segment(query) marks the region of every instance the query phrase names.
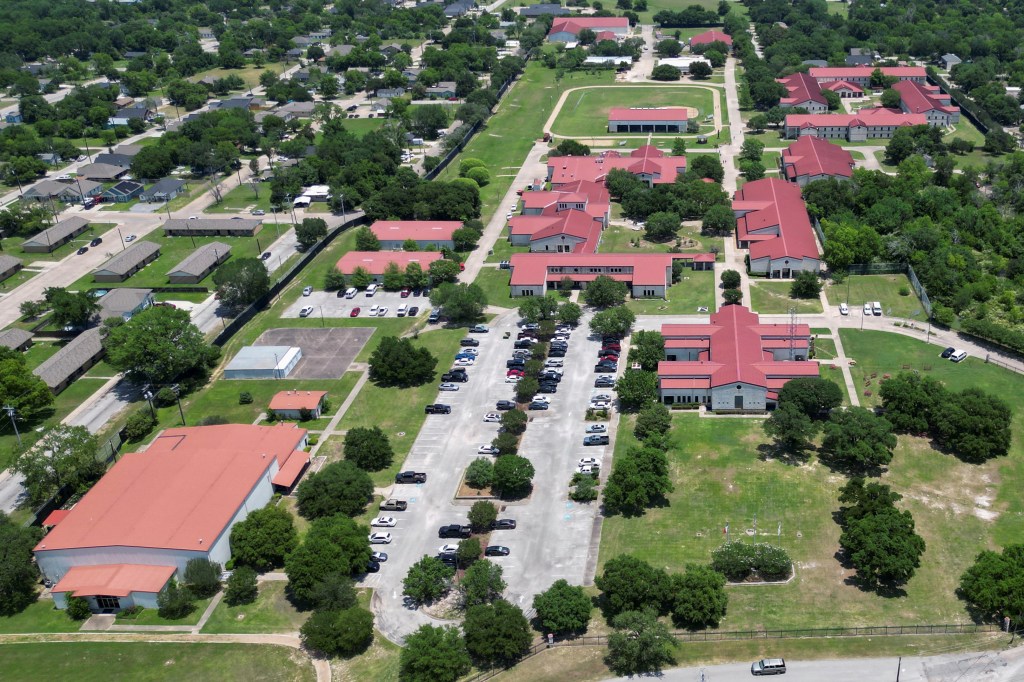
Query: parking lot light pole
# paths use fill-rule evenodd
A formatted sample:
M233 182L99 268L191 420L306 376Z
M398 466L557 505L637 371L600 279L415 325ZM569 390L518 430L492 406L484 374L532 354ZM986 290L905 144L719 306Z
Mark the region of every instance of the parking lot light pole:
M22 440L16 424L15 415L15 408L11 405L7 404L3 408L7 413L10 419L16 435L19 449L23 448L22 447Z
M322 325L323 328L325 325L323 310L322 305L319 306Z

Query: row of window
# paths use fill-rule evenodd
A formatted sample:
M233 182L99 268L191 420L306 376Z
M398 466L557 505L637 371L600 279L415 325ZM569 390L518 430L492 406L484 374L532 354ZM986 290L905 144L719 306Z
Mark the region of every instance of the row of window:
M632 267L587 267L549 266L548 270L549 274L582 274L627 273L632 273Z

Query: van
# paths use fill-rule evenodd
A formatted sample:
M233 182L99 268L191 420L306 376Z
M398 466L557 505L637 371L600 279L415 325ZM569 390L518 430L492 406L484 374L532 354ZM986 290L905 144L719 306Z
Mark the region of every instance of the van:
M397 317L405 317L407 310L407 305L403 303L397 308L396 313Z
M415 137L411 139L411 144L416 145L424 145L424 141L423 138Z
M880 302L874 301L876 302L872 302L872 311L873 315L878 316L882 316L883 312Z
M374 296L376 292L380 285L374 284L369 284L366 289L365 294L368 298Z
M963 350L958 349L953 351L949 358L952 362L957 363L961 362L968 357L968 353Z
M357 294L357 288L351 287L346 290L345 294L345 298L349 299L353 299Z
M762 659L752 664L751 669L751 673L756 676L765 675L786 674L786 665L784 659L780 658L773 658L771 659Z
M440 318L441 313L440 309L435 309L430 312L428 319L428 323L433 324L438 322Z

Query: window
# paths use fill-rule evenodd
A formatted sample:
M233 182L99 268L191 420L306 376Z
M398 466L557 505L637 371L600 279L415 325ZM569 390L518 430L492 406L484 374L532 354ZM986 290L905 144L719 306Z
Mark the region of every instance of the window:
M96 601L97 607L101 610L106 610L111 609L118 610L120 609L119 598L107 596L96 596Z

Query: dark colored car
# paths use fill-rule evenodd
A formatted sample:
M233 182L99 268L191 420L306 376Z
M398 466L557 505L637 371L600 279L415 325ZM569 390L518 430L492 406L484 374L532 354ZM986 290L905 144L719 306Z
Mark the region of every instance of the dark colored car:
M439 528L438 535L439 538L469 538L472 533L471 527L467 525L451 524Z
M376 561L369 560L367 565L367 569L366 569L368 573L376 573L380 571L380 563Z
M595 366L594 371L598 373L614 373L618 370L616 365L599 364Z
M493 545L487 547L484 552L485 556L508 556L510 552L509 548L504 546Z
M465 347L476 347L480 345L480 341L478 339L470 337L471 338L465 338L460 340L460 346Z
M413 317L417 315L418 315L419 309L417 306L410 306L407 311L407 316L409 317Z
M468 382L468 375L463 372L456 372L453 370L442 375L441 382L451 382L464 383Z
M602 344L602 350L606 349L610 350L621 351L621 346L619 342L610 342Z
M548 381L556 383L556 384L560 382L562 378L561 375L551 372L553 373L541 373L538 378L543 381Z
M271 252L265 252L261 254L260 259L264 261L268 260L271 256Z
M82 246L82 247L78 249L77 254L81 255L85 253L89 250L89 246Z
M496 409L500 411L513 409L516 407L516 403L514 401L504 400L499 400L496 404Z
M601 356L619 357L620 353L619 351L605 348L603 348L597 353Z
M513 368L521 368L525 367L525 360L521 358L511 358L506 363L506 368L510 369Z
M602 376L595 379L594 387L599 388L610 388L614 387L615 383L615 378L607 376Z
M585 446L598 445L608 445L610 441L609 436L605 435L589 435L584 438L583 443Z
M449 567L456 568L457 566L457 556L450 554L440 554L436 556L442 563Z
M940 354L940 358L947 359L957 350L953 347L946 347Z
M512 356L514 358L528 359L532 358L532 351L525 349L517 349L513 351Z
M490 523L490 528L493 530L508 530L516 528L516 521L513 519L499 519Z
M528 406L528 410L545 410L549 409L549 404L545 402L533 401Z
M541 383L538 388L538 393L550 394L557 393L557 385L552 383Z
M522 340L518 340L514 342L514 349L530 349L533 344L528 341Z
M422 472L405 471L397 474L395 478L396 483L425 483L427 479L427 474Z
M549 351L548 356L552 358L559 357L565 357L566 353L566 349L554 348Z
M425 407L425 414L450 414L452 410L450 405L442 404L430 404Z
M95 247L101 244L102 242L102 238L100 237L95 237L90 243L90 247Z

